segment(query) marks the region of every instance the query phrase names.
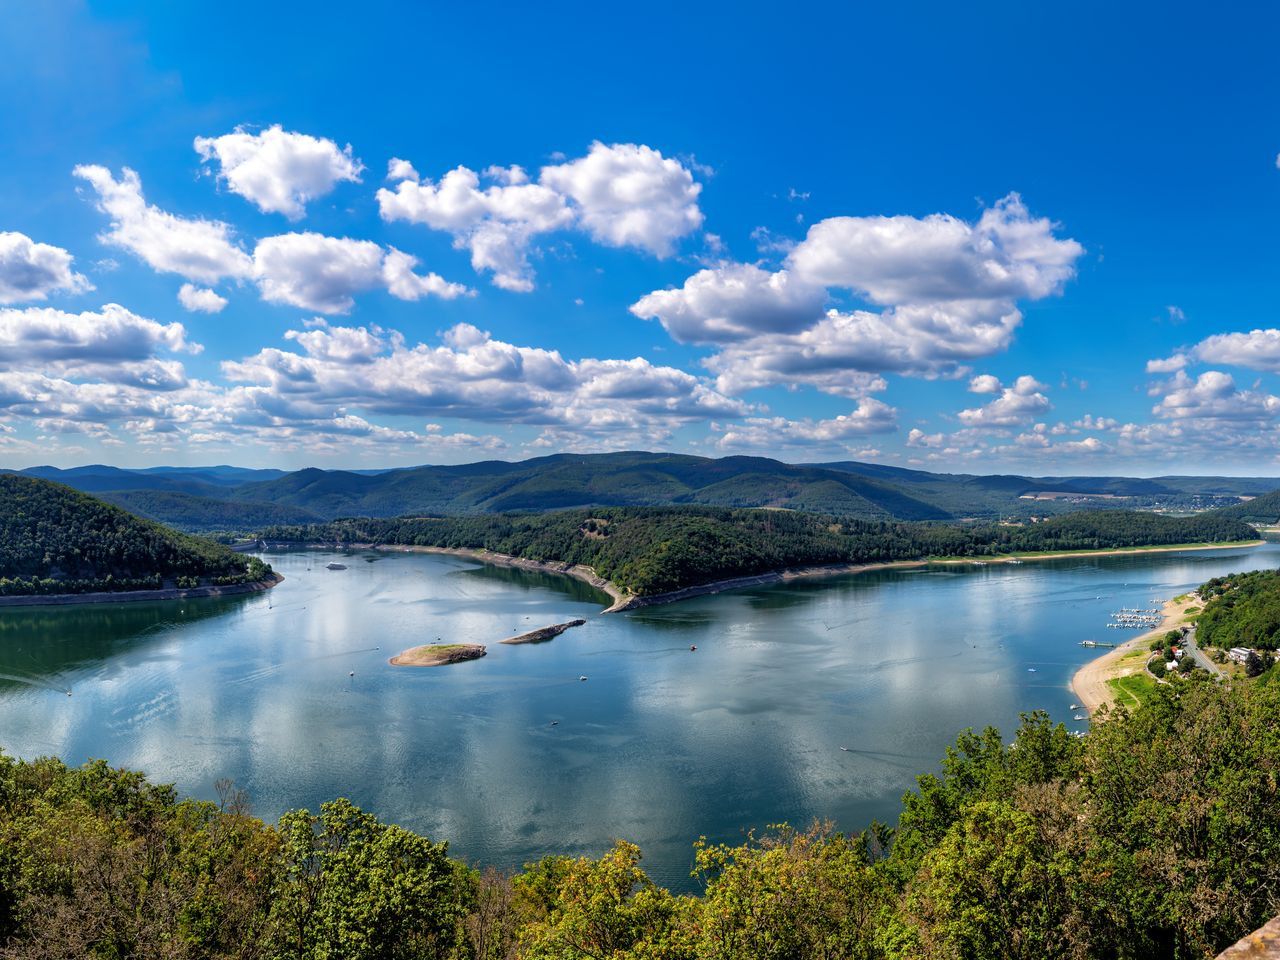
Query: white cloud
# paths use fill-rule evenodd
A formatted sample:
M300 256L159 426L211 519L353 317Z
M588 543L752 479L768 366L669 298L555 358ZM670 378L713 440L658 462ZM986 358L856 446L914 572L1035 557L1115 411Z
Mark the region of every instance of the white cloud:
M1003 428L1023 425L1032 422L1036 417L1050 409L1051 403L1041 391L1048 388L1030 376L1019 376L1012 386L1002 388L999 396L984 406L960 411L958 417L962 423L971 428Z
M346 313L353 307L356 294L383 286L398 299L415 301L429 295L452 299L466 293L466 287L446 281L434 272L425 276L412 273L417 259L393 248L387 251L372 241L330 237L317 233L306 232L280 235L259 240L254 252L255 274L263 299L326 313Z
M434 296L448 300L467 294L469 290L464 285L450 282L433 272L424 276L412 272L418 262L417 258L391 247L385 255L382 267L383 280L389 292L399 300L416 301L428 296Z
M73 257L69 252L59 247L36 242L20 232L0 232L0 304L46 300L51 293L75 294L94 289L86 277L72 270Z
M1159 374L1172 373L1184 369L1191 360L1184 354L1176 354L1168 358L1148 360L1146 364L1146 372Z
M1268 423L1280 415L1280 397L1253 390L1238 390L1232 377L1224 372L1211 370L1200 374L1194 381L1181 370L1169 381L1153 386L1151 394L1162 398L1152 411L1157 417L1176 420Z
M136 315L118 304L107 304L97 312L69 313L47 307L12 308L0 309L0 368L28 369L33 365L88 361L101 364L147 360L157 350L197 352L200 346L187 343L184 326L177 322L165 324Z
M651 292L631 307L633 314L658 319L678 339L724 346L706 365L721 376L721 389L737 390L760 386L806 384L847 397L860 376L891 372L928 377L964 375L966 363L1006 349L1023 318L1014 301L1055 295L1072 276L1083 249L1076 241L1055 238L1053 222L1031 217L1018 195L1010 194L971 224L942 214L929 217L838 217L816 223L803 241L788 250L781 269L771 272L753 265L727 263L693 274L680 289ZM885 309L817 310L829 288L851 290Z
M381 216L386 221L404 220L451 233L457 247L471 251L472 267L478 272L493 272L495 286L523 293L533 288L532 271L527 259L529 243L535 235L568 226L574 218L563 197L545 186L519 182L507 185L493 184L481 190L479 175L463 166L447 172L438 184L407 179L398 183L394 192L383 188L377 194Z
M891 433L897 429L896 409L874 398L866 398L849 414L825 420L773 418L749 418L741 424L726 428L717 445L723 448L739 448L759 450L774 450L798 447L836 447L871 434Z
M391 158L388 162L386 180L393 181L405 180L416 182L421 178L418 172L409 161L399 158Z
M1074 263L1085 251L1077 241L1056 239L1052 221L1032 218L1019 196L1012 193L984 212L975 225L941 213L925 217L834 217L815 224L787 260L800 277L827 286L858 290L880 305L962 299L1039 299L1058 292L1075 273Z
M810 385L824 392L851 397L863 395L869 389L883 389L882 373L891 372L929 377L954 376L965 373L965 362L990 355L1007 347L1021 321L1021 314L1009 305L984 301L956 302L944 304L910 305L878 313L860 310L847 313L831 310L819 322L799 333L758 337L738 343L730 343L707 361L708 368L719 375L720 388L732 392L770 385Z
M630 307L632 314L645 319L658 319L673 338L684 343L721 343L746 339L759 334L796 333L812 325L821 314L826 292L823 288L796 281L787 270L771 272L753 265L728 263L713 269L704 269L690 276L680 288L650 292Z
M634 246L659 256L669 256L677 240L701 226L702 215L696 203L700 187L682 165L645 146L630 144L607 146L595 142L586 158L543 168L536 184L521 167L487 167L481 174L462 165L446 173L437 183L420 177L407 161L394 160L389 167L389 179L397 180L394 190L383 188L376 193L382 220L415 223L452 234L456 248L469 250L475 271L492 273L494 285L519 293L533 290L533 271L529 261L533 241L539 235L575 227L587 231L596 241L609 246Z
M184 283L179 290L178 299L182 306L189 311L216 314L226 307L228 301L211 289L197 287L190 283Z
M970 392L977 394L993 394L997 393L1001 390L1002 386L998 378L989 374L985 374L973 377L970 381L968 388Z
M940 432L933 434L926 434L921 430L917 428L912 428L909 432L906 444L909 447L932 448L942 447L944 443L944 435Z
M253 260L232 242L232 229L227 223L181 218L146 203L138 174L126 166L118 182L104 166L82 165L73 169L75 175L89 182L98 195L98 208L111 218L111 228L99 237L103 242L129 250L157 271L175 273L197 282L212 284L225 277L242 278L252 276Z
M1224 364L1275 373L1280 371L1280 329L1254 329L1247 333L1230 333L1210 336L1191 349L1194 357L1202 362Z
M572 200L582 225L598 243L616 247L633 246L663 258L673 253L675 242L699 228L704 220L697 201L702 186L694 181L688 168L643 144L606 144L594 142L585 158L543 168L539 181Z
M220 165L219 180L226 183L230 190L253 203L264 213L277 212L295 221L305 215L305 203L330 193L340 181L359 182L363 166L352 154L350 144L341 150L334 141L294 132L287 132L278 124L252 135L243 127L237 127L234 132L213 138L196 137L193 147L205 161L217 160Z

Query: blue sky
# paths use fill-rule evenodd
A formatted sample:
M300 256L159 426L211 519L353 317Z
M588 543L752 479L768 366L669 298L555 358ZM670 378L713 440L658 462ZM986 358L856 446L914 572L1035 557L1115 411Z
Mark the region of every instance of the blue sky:
M1280 15L1252 6L1100 4L648 5L613 13L601 6L313 4L286 9L224 1L213 17L187 4L0 2L0 463L210 464L369 467L619 449L762 454L796 462L851 458L961 472L1274 474L1280 449L1280 321L1276 309L1280 130L1272 49Z

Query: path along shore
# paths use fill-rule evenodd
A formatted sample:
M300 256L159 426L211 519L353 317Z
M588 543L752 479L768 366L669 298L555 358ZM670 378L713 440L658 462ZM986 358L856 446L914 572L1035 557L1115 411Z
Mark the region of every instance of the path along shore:
M1162 620L1160 625L1115 647L1081 667L1072 678L1071 687L1082 706L1091 714L1101 706L1114 702L1115 694L1107 682L1145 669L1145 659L1136 664L1120 665L1126 656L1136 650L1146 650L1153 639L1161 637L1184 622L1188 607L1201 605L1196 593L1190 593L1179 599L1166 601L1161 608Z
M22 595L0 597L0 607L60 605L176 600L211 597L219 597L261 592L272 588L284 580L282 575L275 573L261 580L227 585L210 585L194 587L129 591L80 593L76 594Z

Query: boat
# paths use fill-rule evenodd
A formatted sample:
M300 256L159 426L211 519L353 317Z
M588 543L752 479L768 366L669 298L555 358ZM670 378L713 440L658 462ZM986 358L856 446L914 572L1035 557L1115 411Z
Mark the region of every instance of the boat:
M1027 668L1027 672L1031 672L1033 673L1037 672L1037 668L1032 667L1028 667L1030 668Z
M343 570L347 569L346 565L336 562L331 562L326 565L326 569L331 570Z
M1073 720L1078 721L1083 721L1089 719L1086 715L1078 713L1073 715Z
M587 681L588 677L586 675L582 675L579 677L579 681Z
M1080 705L1076 703L1072 703L1069 708L1069 709L1074 710L1078 710Z

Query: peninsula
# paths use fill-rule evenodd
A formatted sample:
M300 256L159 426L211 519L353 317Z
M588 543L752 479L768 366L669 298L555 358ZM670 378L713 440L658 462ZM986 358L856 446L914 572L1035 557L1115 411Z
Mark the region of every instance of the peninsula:
M241 555L211 540L180 533L57 483L31 477L0 474L0 605L85 603L194 598L267 590L283 579L257 557Z
M390 664L396 666L439 666L463 662L480 658L486 655L487 651L485 645L475 644L430 644L409 649L389 659Z

